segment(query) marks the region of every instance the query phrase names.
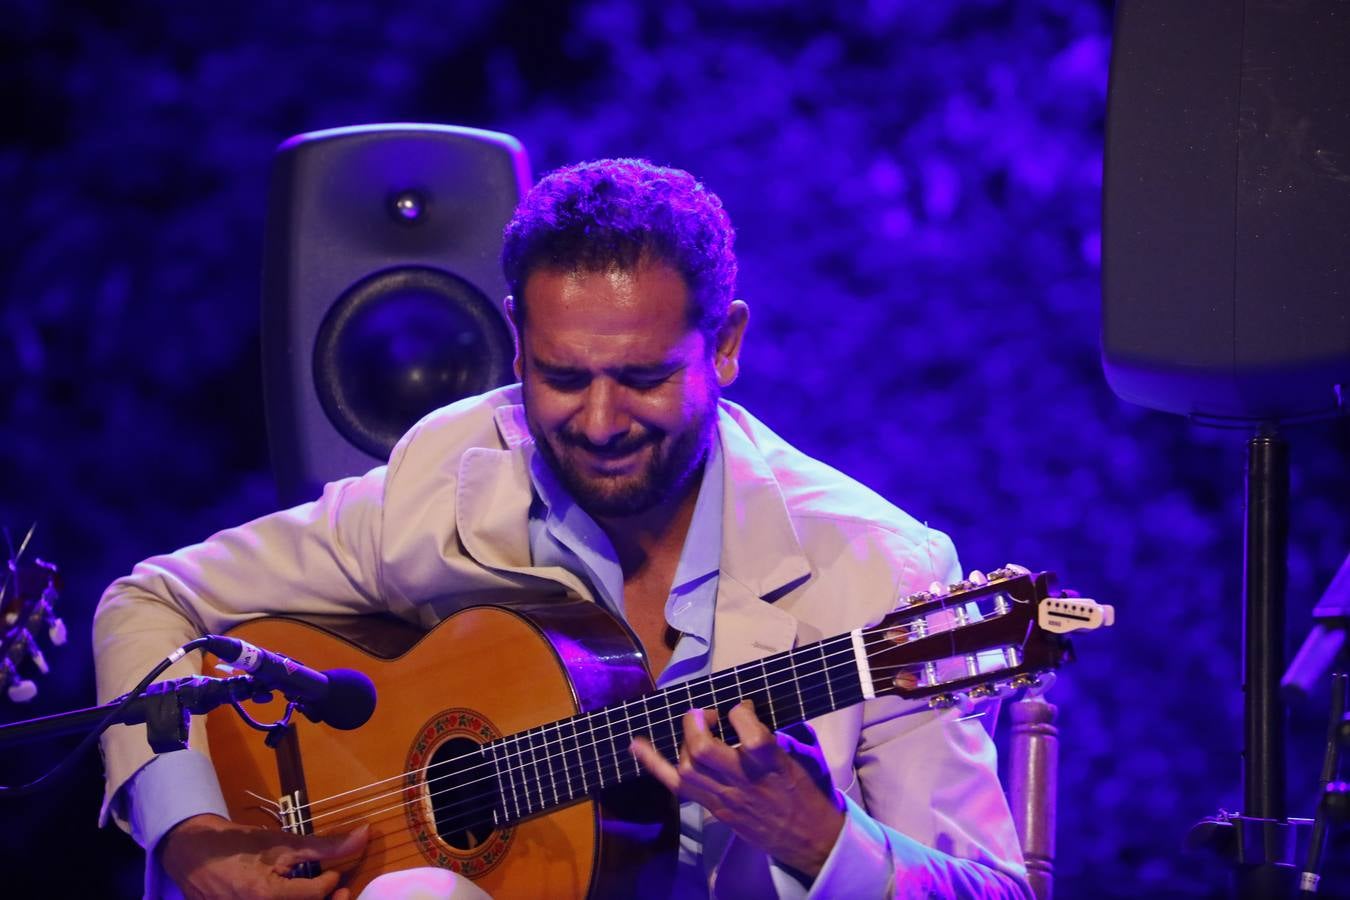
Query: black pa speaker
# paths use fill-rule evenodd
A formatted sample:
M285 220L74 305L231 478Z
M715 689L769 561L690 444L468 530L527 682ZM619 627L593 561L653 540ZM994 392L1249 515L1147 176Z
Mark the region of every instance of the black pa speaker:
M342 128L299 135L280 145L274 163L266 229L261 327L265 404L269 443L280 496L286 504L314 498L324 482L362 472L385 461L398 438L423 415L437 407L509 382L513 350L502 304L507 288L499 266L503 229L530 180L524 148L510 135L450 126L399 124Z
M1211 421L1272 422L1330 414L1341 408L1340 388L1350 377L1350 7L1342 0L1122 0L1117 9L1109 83L1104 193L1102 350L1107 380L1121 399Z

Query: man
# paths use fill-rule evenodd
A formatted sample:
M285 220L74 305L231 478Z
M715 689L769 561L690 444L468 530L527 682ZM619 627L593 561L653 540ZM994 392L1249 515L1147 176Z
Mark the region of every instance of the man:
M876 621L902 596L959 575L950 542L833 470L799 453L719 393L736 378L749 309L734 296L733 230L719 200L686 173L633 160L607 160L556 171L531 190L507 229L503 254L521 383L438 410L410 430L383 468L329 485L317 502L268 516L168 556L149 559L107 591L94 621L100 693L106 698L127 690L153 662L189 639L268 612L391 612L428 627L488 590L562 584L623 616L640 641L659 685L694 677ZM818 748L769 733L748 705L729 713L741 743L733 748L712 736L703 710L685 715L685 750L673 765L639 739L631 750L643 766L683 800L678 896L721 894L800 896L1027 896L1021 859L995 773L992 747L980 724L889 699L870 702L817 719ZM151 850L150 891L157 890L155 859L188 896L324 896L338 886L335 871L312 881L283 877L301 859L335 859L359 851L366 837L304 838L247 830L228 821L206 757L194 750L151 759L139 730L119 729L104 741L109 777L105 809Z

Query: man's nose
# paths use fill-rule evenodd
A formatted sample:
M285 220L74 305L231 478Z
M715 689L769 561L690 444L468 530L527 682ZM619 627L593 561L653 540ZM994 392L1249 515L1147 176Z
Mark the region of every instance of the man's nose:
M578 427L583 436L593 445L603 446L629 432L632 422L624 402L623 391L609 379L596 379L588 386L582 407L578 416Z

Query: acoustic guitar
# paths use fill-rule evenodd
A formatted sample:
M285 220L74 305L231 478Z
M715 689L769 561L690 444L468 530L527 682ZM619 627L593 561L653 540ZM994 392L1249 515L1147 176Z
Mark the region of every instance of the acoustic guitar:
M493 897L664 896L677 859L678 811L673 796L639 769L628 748L634 736L645 735L671 760L679 754L682 715L693 706L725 712L747 697L762 720L774 730L886 694L940 707L1037 688L1041 677L1069 658L1066 632L1112 624L1113 608L1055 592L1052 575L1011 567L910 596L881 623L655 691L639 644L627 627L596 604L571 597L464 609L427 632L375 617L253 619L231 634L321 668L354 668L373 677L380 700L368 724L343 733L297 718L270 747L241 717L224 707L207 718L210 747L232 819L298 833L337 833L370 823L369 847L349 882L355 894L378 874L416 866L445 866L470 878ZM280 717L281 699L252 707L253 718Z

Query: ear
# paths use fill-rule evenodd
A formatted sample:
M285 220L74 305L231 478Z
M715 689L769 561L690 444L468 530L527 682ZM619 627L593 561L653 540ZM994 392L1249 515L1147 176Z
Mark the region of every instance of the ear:
M523 380L522 367L522 347L521 334L518 322L519 311L517 307L517 302L513 295L507 295L504 299L504 307L507 314L507 321L513 341L514 351L513 370L518 380Z
M719 385L724 388L733 383L739 373L739 357L749 317L748 305L742 300L737 299L732 301L728 309L727 317L717 334L714 358L714 365Z

